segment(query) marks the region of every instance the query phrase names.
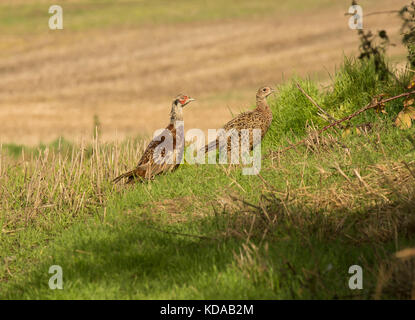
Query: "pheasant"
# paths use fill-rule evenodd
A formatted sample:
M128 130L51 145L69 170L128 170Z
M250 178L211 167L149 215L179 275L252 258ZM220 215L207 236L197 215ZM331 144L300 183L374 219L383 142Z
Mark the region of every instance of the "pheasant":
M127 179L126 183L131 183L137 180L142 181L151 179L155 176L162 173L175 170L179 165L176 160L181 150L176 150L176 134L178 127L183 120L183 109L186 105L195 100L188 96L180 94L173 101L170 116L170 123L162 132L149 143L136 168L119 176L112 181L116 183L123 179ZM173 149L169 150L163 149L158 156L156 148L161 145L165 140L166 134L170 134L166 130L170 132L173 142ZM160 154L163 158L160 162ZM177 149L181 149L178 146Z
M237 132L240 139L241 135L241 130L246 129L250 131L249 140L249 149L252 150L254 146L253 143L253 138L252 129L261 129L261 140L262 140L270 126L272 121L272 113L266 99L275 90L270 87L262 87L257 91L256 98L256 108L252 111L242 113L224 125L223 130L228 131L234 128ZM205 146L205 153L215 149L219 146L219 142L222 132L216 140L211 142ZM231 147L230 138L228 138L227 147L227 151L231 153Z

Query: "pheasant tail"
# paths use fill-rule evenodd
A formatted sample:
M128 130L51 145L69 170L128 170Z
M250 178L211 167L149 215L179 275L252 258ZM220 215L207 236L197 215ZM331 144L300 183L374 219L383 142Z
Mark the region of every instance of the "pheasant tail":
M137 167L133 170L127 172L117 177L113 180L113 183L117 183L123 179L126 178L128 178L127 183L131 183L132 182L137 178L141 177L142 178L146 178L146 176L148 165L143 165Z
M129 178L133 176L134 176L134 171L136 170L132 170L132 171L127 172L117 177L111 182L116 183L117 183L121 181L121 180L125 178Z

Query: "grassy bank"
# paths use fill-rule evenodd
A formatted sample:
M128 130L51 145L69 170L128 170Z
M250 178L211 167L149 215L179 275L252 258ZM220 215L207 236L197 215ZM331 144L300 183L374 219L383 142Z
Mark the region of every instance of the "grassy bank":
M404 74L380 82L371 62L347 61L334 76L330 88L322 89L312 82L298 79L280 86L277 95L269 100L275 117L262 146L262 170L259 176L243 176L239 166L205 165L183 165L174 173L159 177L151 182L128 187L111 185L110 179L135 164L144 146L139 142L86 146L51 146L36 154L28 150L16 159L4 148L1 154L0 176L1 208L1 236L0 255L4 262L0 269L0 298L95 298L186 299L209 298L223 299L268 298L274 299L411 298L414 258L397 259L395 252L414 246L415 218L415 129L401 130L393 126L393 121L403 104L402 98L386 105L386 114L369 111L354 119L350 125L370 122L372 130L366 132L345 134L344 130L332 130L316 137L314 130L327 124L295 85L296 80L327 111L337 118L343 117L367 104L376 95L383 93L391 96L405 91L412 75ZM364 290L350 290L348 268L356 264L364 269ZM64 290L49 290L50 265L60 265L63 269ZM303 145L283 153L277 151L305 137L309 137Z

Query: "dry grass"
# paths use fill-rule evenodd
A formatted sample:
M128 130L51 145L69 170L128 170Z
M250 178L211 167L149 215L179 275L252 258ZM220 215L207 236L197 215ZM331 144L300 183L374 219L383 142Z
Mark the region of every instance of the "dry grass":
M261 282L267 282L267 284L273 291L275 285L273 279L273 269L269 262L270 262L267 258L269 253L269 249L267 243L260 247L256 246L254 243L248 242L243 244L238 253L234 252L234 257L235 263L238 268L246 278L250 280L253 284L257 285Z
M284 188L274 186L259 173L259 177L262 181L262 193L258 205L243 199L245 193L244 189L216 198L216 213L231 214L229 228L226 229L225 236L235 236L250 239L254 237L265 239L267 234L284 225L289 229L301 230L301 236L306 237L310 235L316 236L320 239L332 239L345 238L352 243L361 243L365 242L380 243L395 240L398 236L409 237L415 233L415 218L413 210L415 206L415 161L399 162L389 160L385 153L383 142L377 132L364 138L366 142L348 147L342 141L342 137L338 134L317 135L315 128L310 128L303 148L291 151L293 155L276 153L276 157L271 153L272 163L270 167L263 170L280 173L279 179L287 179ZM362 168L352 164L352 154L370 152L371 145L384 154L384 161ZM303 158L302 172L296 172L296 177L299 181L294 188L288 181L293 179L293 168L286 165L291 161L298 161ZM305 170L316 172L319 176L319 184L315 186L305 183ZM310 165L311 157L317 157L318 161ZM328 185L323 185L326 180L334 182ZM384 130L377 125L374 130Z
M104 144L95 139L91 144L82 143L64 150L47 148L38 152L32 152L28 155L23 152L21 157L17 160L9 155L0 148L0 205L2 221L1 233L9 234L22 229L30 225L41 226L47 229L49 225L57 220L67 220L61 213L65 213L71 218L82 216L96 210L104 204L108 196L117 188L110 181L127 168L133 167L143 149L144 145L140 142L129 141L125 143Z
M205 206L203 200L195 196L187 196L183 197L170 199L164 199L160 201L149 202L142 206L152 213L144 217L146 221L157 222L163 221L164 223L171 224L179 224L184 223L198 219L207 218L210 208ZM152 214L157 211L157 215Z
M261 283L274 291L275 284L272 280L275 273L302 278L302 286L317 296L323 291L333 298L359 298L358 294L339 296L334 286L328 284L318 267L314 269L294 267L283 254L278 254L278 260L284 263L272 262L268 252L268 243L279 243L290 242L300 239L301 245L317 252L320 243L342 243L342 250L357 250L368 245L373 248L375 262L369 267L370 279L365 282L366 289L374 299L415 299L415 249L405 249L396 253L396 257L386 253L383 246L388 243L394 243L396 248L402 247L398 239L411 239L415 234L415 161L401 162L386 160L368 167L362 170L349 164L350 153L360 152L356 145L346 149L338 135L317 136L312 129L303 148L290 152L297 153L294 157L309 159L313 156L327 158L332 165L329 171L323 163L313 165L320 176L320 182L329 180L337 182L316 188L308 184L300 184L295 187L288 182L293 175L292 168L284 172L284 166L291 155L283 154L271 170L280 172L279 180L288 175L285 188L275 187L271 181L259 176L262 181L262 193L259 202L252 202L245 199L246 194L242 191L218 197L215 206L215 214L227 221L222 233L223 238L238 238L246 242L239 251L234 251L235 264L245 277L257 285ZM343 156L342 162L334 155L340 151ZM382 143L378 140L379 150Z

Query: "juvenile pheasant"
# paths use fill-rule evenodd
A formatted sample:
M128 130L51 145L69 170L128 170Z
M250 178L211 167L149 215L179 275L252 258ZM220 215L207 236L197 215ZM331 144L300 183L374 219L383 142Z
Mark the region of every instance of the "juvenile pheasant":
M262 87L257 91L256 98L256 107L253 111L247 112L242 113L224 125L223 129L226 131L233 129L237 130L240 139L242 129L246 129L250 131L249 140L249 146L251 151L254 147L253 142L253 138L252 129L261 129L261 140L262 140L270 126L272 121L272 113L266 99L275 90L270 87ZM211 142L205 146L205 153L217 148L219 145L220 136L216 140ZM231 149L230 137L227 143L227 149L229 153Z
M127 179L126 183L131 183L137 180L139 181L152 179L155 176L164 172L172 171L177 168L179 164L176 163L176 158L181 151L182 150L176 150L177 141L176 137L177 127L183 119L183 107L196 99L180 94L173 101L170 116L170 124L165 128L161 134L156 137L149 143L136 168L119 176L112 181L116 183L123 179ZM166 140L166 130L170 132L173 142L173 149L169 150L163 149L160 154L156 154L156 148ZM164 158L161 162L160 160L160 156Z

